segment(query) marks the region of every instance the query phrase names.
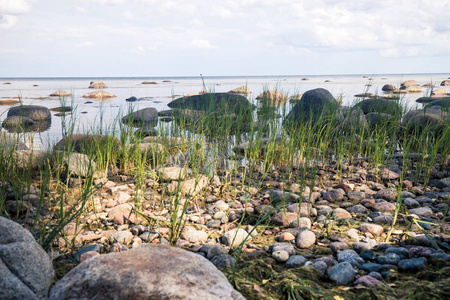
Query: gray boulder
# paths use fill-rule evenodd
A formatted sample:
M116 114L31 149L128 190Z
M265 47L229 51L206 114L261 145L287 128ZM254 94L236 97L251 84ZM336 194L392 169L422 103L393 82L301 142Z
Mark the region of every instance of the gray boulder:
M12 107L8 110L7 117L16 116L21 116L26 117L36 122L42 121L46 121L50 122L51 120L51 113L49 109L45 107L41 106L31 105L20 105L22 106L18 106Z
M148 108L141 109L135 112L133 112L127 115L122 118L122 123L136 126L140 127L144 125L148 126L149 124L156 125L158 118L158 113L156 109L152 107L148 107Z
M380 98L375 98L371 99L365 99L356 105L361 108L365 115L372 112L385 113L392 115L395 115L401 113L402 108L398 102L399 101Z
M49 288L53 280L54 272L51 260L47 254L28 231L18 224L3 217L0 218L0 299L46 299Z
M321 88L310 90L303 94L302 99L293 107L291 111L287 116L284 121L284 125L288 127L292 128L298 125L311 121L313 125L322 117L325 117L337 112L339 105L336 100L328 90Z
M210 262L206 258L188 251L164 245L146 244L125 252L111 253L94 257L82 263L73 269L52 288L49 300L72 299L245 299L242 295L233 288L224 275Z

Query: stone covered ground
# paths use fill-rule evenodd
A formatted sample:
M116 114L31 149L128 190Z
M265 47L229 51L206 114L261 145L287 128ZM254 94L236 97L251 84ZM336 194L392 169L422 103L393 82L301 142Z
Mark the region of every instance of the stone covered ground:
M54 280L49 280L49 286L56 284L50 294L51 299L93 297L85 293L92 288L101 290L106 295L140 295L150 284L158 292L164 285L174 289L184 280L191 299L206 299L210 296L195 295L200 290L213 290L218 299L240 299L239 292L247 299L288 299L289 295L311 298L331 297L335 299L393 299L448 299L450 295L450 228L446 214L450 195L450 168L435 173L427 188L404 179L402 194L397 195L399 157L391 160L390 169L384 168L381 176L362 159L351 166L344 164L341 179L334 165L321 166L316 172L315 186L301 188L297 182L283 180L282 170L275 170L264 178L257 171L244 192L241 178L229 178L226 172L220 172L210 180L202 176L196 181L188 168L166 168L158 170L156 178L147 179L143 194L136 198L135 178L128 176L114 176L94 179L96 190L87 211L80 220L79 224L71 223L64 228L64 235L56 240L49 255L56 275ZM176 247L195 254L174 253L170 255L141 245L170 245L170 221L173 216L170 206L160 208L159 203L173 193L188 194L181 235L176 241ZM29 192L27 206L16 207L10 200L8 208L11 213L26 214L39 197L39 183L35 182ZM232 289L221 274L216 274L217 282L209 278L210 266L203 260L195 267L190 264L199 256L204 257L221 270L239 293ZM398 196L404 204L391 236L385 241L392 222ZM80 193L79 179L71 178L67 204ZM32 223L33 215L29 214L29 220L23 217L20 222L27 227ZM3 231L0 235L2 244L8 244ZM50 192L49 198L56 202L58 195ZM135 203L140 203L142 213L137 214ZM154 278L165 273L162 283ZM158 220L158 226L149 226L154 220ZM169 265L157 265L162 261L168 261ZM140 281L139 276L145 276L145 282ZM104 257L103 264L99 259L95 256ZM172 188L179 185L180 191ZM181 206L177 214L181 216ZM72 272L62 279L73 268Z

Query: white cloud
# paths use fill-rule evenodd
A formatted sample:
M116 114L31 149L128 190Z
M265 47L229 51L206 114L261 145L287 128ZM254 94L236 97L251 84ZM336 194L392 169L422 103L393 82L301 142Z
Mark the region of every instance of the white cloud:
M11 15L0 15L0 29L9 29L13 27L17 22L18 19L17 16Z
M0 1L0 14L20 14L28 12L30 10L31 6L28 2L29 1L21 0L4 0Z
M194 39L191 44L195 47L205 49L213 49L217 48L217 47L213 45L207 40L199 39Z
M90 47L94 46L94 43L90 41L86 41L82 42L78 44L77 45L77 46L82 47Z
M132 49L131 52L137 54L143 54L145 51L144 47L140 46L137 47Z
M0 29L9 29L13 27L18 21L18 16L22 14L26 13L30 10L31 6L27 1L21 0L0 0Z
M129 11L125 11L123 14L123 15L126 19L131 20L134 18L134 14L133 13Z

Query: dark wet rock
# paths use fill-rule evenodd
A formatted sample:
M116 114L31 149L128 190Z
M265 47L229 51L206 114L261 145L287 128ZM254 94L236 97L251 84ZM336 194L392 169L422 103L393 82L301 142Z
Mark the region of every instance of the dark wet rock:
M364 263L364 260L353 250L349 249L341 251L337 254L338 260L338 262L347 262L351 264L352 266L357 267L358 267Z
M133 112L127 115L122 118L122 123L131 125L141 127L145 125L152 124L156 125L158 118L158 113L156 109L152 107L148 107L148 108L141 109L135 112Z
M66 274L53 288L49 300L82 298L87 299L101 298L116 299L244 299L241 294L234 290L224 275L211 262L197 254L177 248L161 245L146 244L134 249L124 252L101 255L85 261ZM158 259L149 259L151 256Z
M289 257L290 258L286 261L285 266L288 268L292 268L304 266L307 261L308 260L304 257L300 255L293 255Z
M36 122L29 118L22 116L10 116L3 120L2 125L2 126L6 128L25 127L36 125Z
M398 254L394 253L387 253L384 255L379 255L376 260L378 264L388 264L397 265L401 258Z
M297 103L292 109L284 121L284 125L290 128L294 128L298 124L303 124L311 120L313 125L322 117L329 115L338 113L339 104L328 90L321 88L310 90L303 94L302 100Z
M395 115L401 112L401 107L398 102L398 101L380 98L375 98L371 99L365 99L356 105L361 108L364 113L364 114L368 114L372 112L382 113L386 113L391 115Z
M322 276L324 276L328 268L326 263L323 261L319 261L315 260L311 265L311 267L318 271L318 273Z
M231 255L225 254L217 254L219 255L215 255L211 260L211 264L212 263L218 268L222 269L232 267L236 264L236 260Z
M359 254L361 258L367 261L367 260L371 261L369 260L374 260L375 256L375 253L371 250L364 250L359 253Z
M409 257L409 253L407 249L402 247L391 247L386 249L385 254L394 253L400 256L401 259L405 259Z
M134 102L138 100L137 97L133 96L131 96L131 97L126 99L125 101L130 102Z
M347 285L353 281L355 277L355 272L351 264L347 262L342 262L331 268L331 269L328 273L328 277L334 282L340 285Z
M425 258L421 257L419 258L404 259L399 261L398 266L399 270L402 272L412 273L417 272L425 268L427 262Z
M382 87L382 91L387 92L389 92L398 91L398 87L392 84L386 84Z
M18 106L12 107L8 110L7 117L16 116L21 116L26 117L36 122L47 121L47 122L51 122L51 114L50 110L46 107L34 105L20 105L22 106Z
M254 107L248 100L247 98L239 94L227 93L206 93L206 94L183 97L174 100L167 105L171 108L178 109L185 109L198 110L208 112L214 112L223 115L233 113L237 115L242 113L246 117L250 117L252 110L253 112Z
M374 243L360 242L356 242L352 244L353 250L354 250L359 253L364 251L373 249L374 247Z
M2 299L46 299L47 295L55 273L50 258L41 246L37 244L31 233L18 224L3 217L0 217L0 294Z

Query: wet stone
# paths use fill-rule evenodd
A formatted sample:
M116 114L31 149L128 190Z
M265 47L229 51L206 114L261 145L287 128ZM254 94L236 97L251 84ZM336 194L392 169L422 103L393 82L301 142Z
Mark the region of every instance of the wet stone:
M355 272L351 264L347 262L342 262L331 268L331 269L328 273L328 277L334 282L340 285L347 285L353 281L355 277Z
M382 264L374 263L365 263L359 267L359 269L368 272L378 272L382 270L383 269L383 265Z
M407 249L403 247L390 247L392 248L388 248L385 250L385 254L392 253L398 254L401 259L405 259L409 257L409 254L408 249Z
M289 257L289 258L286 262L285 266L288 268L300 267L304 265L307 261L308 260L304 257L300 255L293 255ZM326 267L326 264L325 265Z
M384 264L382 265L388 264L397 265L401 258L398 254L394 253L386 253L388 254L378 256L376 260L378 264Z
M363 264L364 264L364 260L353 250L349 249L345 250L344 250L337 254L338 260L339 263L343 262L347 262L351 264L352 266L357 267Z
M375 253L373 251L369 250L365 250L361 251L359 255L360 255L361 258L367 261L368 260L373 260L375 257Z
M419 257L421 258L416 258L400 260L398 264L398 267L401 272L405 272L410 273L417 272L425 268L426 264L426 259L423 257Z

